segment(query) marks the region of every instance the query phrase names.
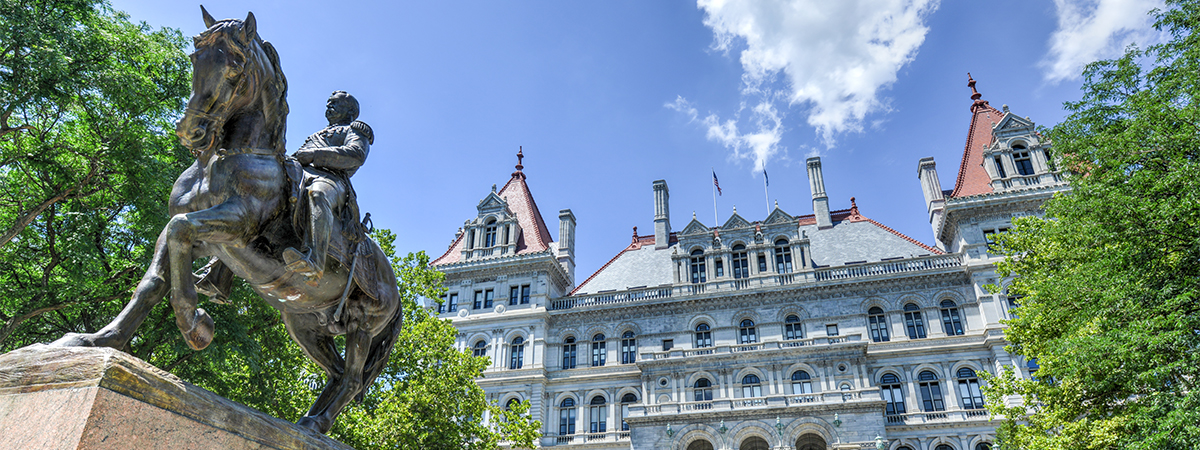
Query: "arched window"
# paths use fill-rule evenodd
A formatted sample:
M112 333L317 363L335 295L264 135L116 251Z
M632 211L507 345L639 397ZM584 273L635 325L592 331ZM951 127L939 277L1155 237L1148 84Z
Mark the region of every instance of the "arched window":
M899 447L895 450L912 450L912 448L908 446L902 446L900 447Z
M887 373L880 378L881 392L886 404L885 412L889 415L902 414L906 413L904 398L901 388L900 380L895 374Z
M909 339L921 339L926 337L925 329L921 314L920 309L916 304L909 303L904 306L904 310L905 322Z
M695 347L700 348L711 347L713 344L709 325L705 323L701 323L695 327Z
M593 337L592 348L592 366L595 367L604 365L606 360L606 343L604 334L597 334Z
M713 444L708 441L703 439L699 439L692 442L688 445L687 450L714 450Z
M1039 370L1040 366L1037 361L1037 358L1028 358L1026 362L1027 370L1029 375L1033 380L1037 380L1036 376L1036 372Z
M485 340L478 340L474 345L472 349L472 353L474 357L487 357L487 344Z
M742 393L744 398L762 397L762 392L761 381L757 375L751 374L745 376L742 381Z
M984 400L980 388L979 381L974 370L970 368L964 367L957 371L956 376L958 379L960 403L963 409L979 409L984 408Z
M699 283L706 282L706 269L705 258L702 250L698 249L691 252L690 267L691 283Z
M785 340L803 339L803 328L797 315L788 315L785 319L784 334Z
M951 446L946 444L940 444L934 449L937 450L953 450L955 449Z
M769 444L762 438L757 436L752 436L743 441L739 447L739 450L769 450L770 448Z
M943 398L937 375L930 371L921 371L918 377L920 391L921 395L923 411L927 412L944 411L945 409Z
M776 269L777 273L791 273L793 268L791 248L787 239L779 239L775 241L775 248L774 252L775 256Z
M757 337L755 325L753 321L749 319L744 319L739 326L739 343L744 344L753 343L757 343Z
M940 305L943 324L945 333L950 336L955 335L960 335L964 334L963 326L960 317L959 310L954 302L950 300L943 300Z
M1030 153L1023 144L1017 144L1012 146L1013 152L1014 164L1017 170L1020 175L1033 175L1035 171L1030 155Z
M813 392L810 374L803 370L798 370L791 375L793 394L812 394Z
M703 401L712 401L712 386L710 381L706 378L699 378L694 384L694 401L700 402Z
M598 395L593 397L589 405L590 429L590 433L601 433L606 432L607 418L607 409L605 400L602 396Z
M521 369L523 365L523 350L525 341L523 337L515 337L512 341L510 348L510 369Z
M731 256L733 275L735 279L748 278L750 274L749 271L749 265L747 253L744 245L738 244L733 247Z
M885 342L889 341L889 336L887 326L886 318L882 309L878 307L871 307L868 312L869 329L871 337L874 342Z
M621 399L621 431L629 431L629 426L626 422L627 416L628 418L629 406L637 402L637 398L635 394L631 393L626 393Z
M563 369L572 369L576 367L577 361L577 344L574 337L568 337L564 340L563 351L563 358L562 365Z
M576 428L576 411L574 399L568 398L562 401L560 405L560 413L559 417L560 421L559 428L559 435L565 436L575 434Z
M973 450L992 450L992 446L991 443L983 442L976 444L976 445Z
M637 349L635 336L632 331L626 331L622 336L621 344L622 364L632 364L636 362Z
M505 406L505 410L509 411L513 411L512 410L515 404L516 405L522 403L516 398L513 398L509 399Z
M497 225L495 220L490 220L485 227L484 247L492 247L496 245L497 229Z

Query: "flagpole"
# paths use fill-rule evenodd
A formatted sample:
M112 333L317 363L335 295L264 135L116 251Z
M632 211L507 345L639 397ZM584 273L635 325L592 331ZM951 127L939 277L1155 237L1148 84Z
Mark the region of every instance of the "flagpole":
M710 168L714 178L713 188L712 186L714 205L714 227L719 226L719 221L718 217L716 187L715 168Z
M769 216L771 213L771 208L769 196L769 183L767 174L764 167L764 186L765 198L767 209L767 215Z

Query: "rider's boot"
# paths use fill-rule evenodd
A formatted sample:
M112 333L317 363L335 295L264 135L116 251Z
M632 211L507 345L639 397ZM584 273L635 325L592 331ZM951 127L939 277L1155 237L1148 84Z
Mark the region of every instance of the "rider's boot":
M198 274L198 280L195 284L196 291L209 297L209 301L220 304L227 304L230 292L232 287L233 275L232 271L214 256L207 265L202 268Z
M302 254L297 249L289 248L284 251L283 257L288 270L316 279L320 278L323 274L332 230L333 220L332 208L324 192L314 188L309 194L311 209L311 224L309 236L306 243L308 249L307 253Z

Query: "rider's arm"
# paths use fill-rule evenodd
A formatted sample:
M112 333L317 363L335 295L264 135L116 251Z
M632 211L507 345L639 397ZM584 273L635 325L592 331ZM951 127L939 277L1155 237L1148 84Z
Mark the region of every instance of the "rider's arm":
M313 153L312 166L349 171L354 171L365 163L369 150L368 139L355 130L350 130L347 134L343 145L337 146L310 149Z

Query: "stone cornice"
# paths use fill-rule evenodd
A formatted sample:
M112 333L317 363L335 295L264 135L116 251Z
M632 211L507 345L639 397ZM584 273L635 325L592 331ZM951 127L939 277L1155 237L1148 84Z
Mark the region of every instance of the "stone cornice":
M541 252L473 260L434 267L450 277L461 278L470 278L489 277L534 271L545 271L551 276L551 280L562 290L566 291L570 284L566 272L558 262L553 250L547 250Z
M938 240L942 242L949 242L957 228L958 221L968 218L982 215L1021 210L1025 212L1040 211L1042 204L1056 193L1067 191L1071 188L1066 183L1048 186L1036 186L1025 189L1018 189L997 193L982 194L964 197L947 198L944 205L944 215L941 221L937 235ZM1028 206L1018 207L1023 203L1028 203Z

